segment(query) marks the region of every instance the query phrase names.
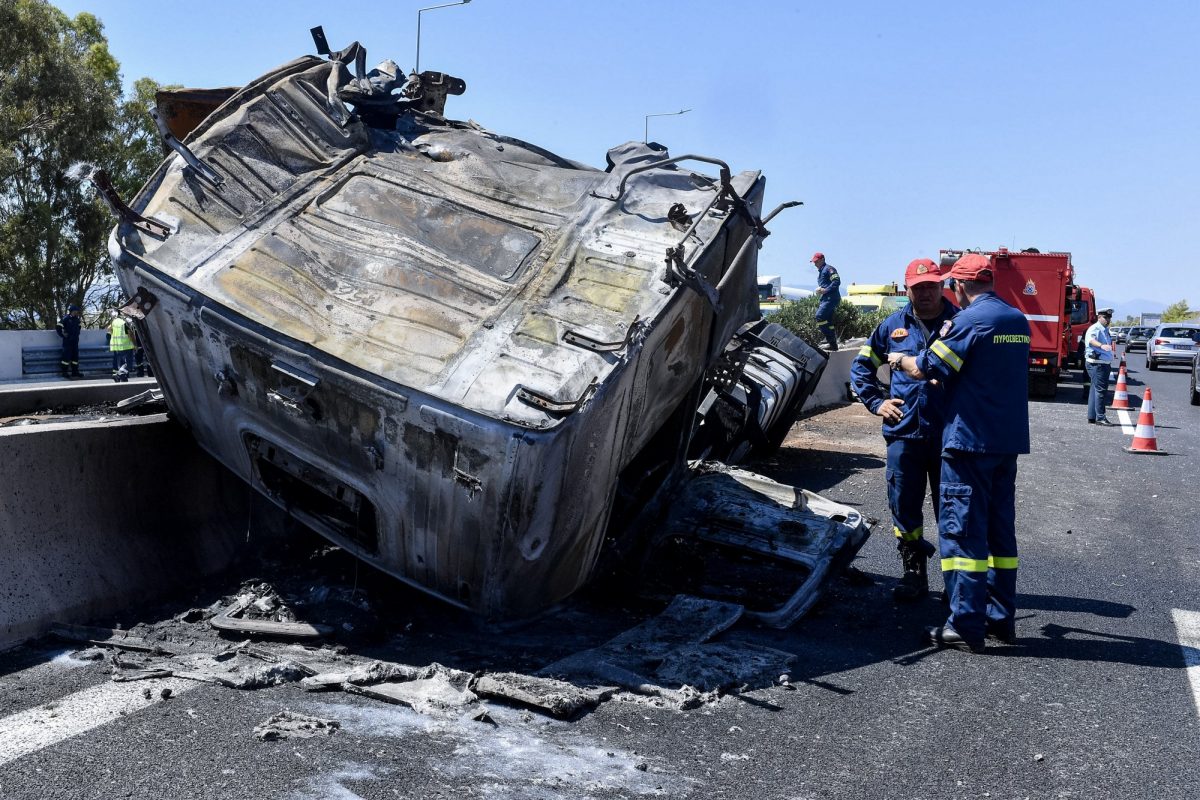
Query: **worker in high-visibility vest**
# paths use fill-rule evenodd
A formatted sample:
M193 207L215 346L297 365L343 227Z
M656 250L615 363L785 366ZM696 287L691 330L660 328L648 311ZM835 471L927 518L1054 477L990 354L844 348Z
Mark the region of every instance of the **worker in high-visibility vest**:
M127 381L129 374L133 368L133 359L134 345L129 328L129 322L114 311L112 319L106 330L109 336L109 345L113 358L113 380L119 382Z

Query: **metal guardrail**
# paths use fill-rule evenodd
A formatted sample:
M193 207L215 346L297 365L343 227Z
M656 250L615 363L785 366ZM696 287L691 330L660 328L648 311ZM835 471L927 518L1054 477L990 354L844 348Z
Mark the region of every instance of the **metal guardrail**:
M22 375L59 375L62 349L57 346L37 346L21 348ZM107 347L79 347L80 371L84 373L99 373L110 374L112 370L112 353Z

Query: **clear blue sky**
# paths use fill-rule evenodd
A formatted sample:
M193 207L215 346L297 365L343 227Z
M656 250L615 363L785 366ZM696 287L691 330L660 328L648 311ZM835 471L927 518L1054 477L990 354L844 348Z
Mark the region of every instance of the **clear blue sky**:
M811 252L821 249L849 283L898 280L907 261L948 248L1013 246L1072 251L1081 281L1113 304L1142 298L1167 303L1183 298L1200 307L1200 217L1197 199L1200 171L1200 2L1154 2L867 2L821 3L683 1L475 0L423 14L422 66L465 78L468 93L450 100L447 113L599 167L609 147L643 137L644 115L692 108L688 115L650 119L650 135L677 155L692 153L722 158L736 171L759 169L767 176L767 206L798 198L806 206L780 214L760 256L760 274L781 274L788 285L812 286ZM101 19L127 82L142 76L194 87L240 85L280 63L313 50L308 28L322 23L333 48L357 39L367 47L369 66L389 56L407 70L413 67L416 9L438 1L364 4L259 0L143 3L127 0L59 0L64 12L91 11Z

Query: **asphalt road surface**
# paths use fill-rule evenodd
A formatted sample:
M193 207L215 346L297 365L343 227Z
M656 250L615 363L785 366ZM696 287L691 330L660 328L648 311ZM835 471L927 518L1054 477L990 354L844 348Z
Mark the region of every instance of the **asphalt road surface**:
M1146 371L1142 355L1131 355L1129 388L1136 405L1147 385L1153 388L1156 431L1164 456L1126 454L1133 429L1087 426L1081 384L1064 384L1055 401L1031 401L1033 453L1020 461L1018 495L1020 553L1018 642L977 656L920 645L921 626L943 620L939 598L897 607L889 594L900 569L886 514L882 453L877 422L853 405L801 420L784 450L756 470L857 507L881 521L849 573L834 580L815 611L785 632L739 624L721 637L734 644L766 646L797 655L787 687L768 680L687 711L643 700L613 700L566 722L494 703L491 723L427 716L356 695L305 693L295 683L248 692L181 680L114 684L104 663L80 661L67 646L48 641L0 655L0 798L21 798L642 798L1177 798L1200 796L1200 603L1197 492L1200 408L1189 406L1186 370ZM376 602L388 619L388 640L362 652L407 663L438 661L468 670L543 663L629 626L646 608L588 595L547 618L507 629L482 629L405 591ZM254 739L252 728L284 709L340 722L334 734L272 742ZM156 613L162 619L213 597L202 593ZM150 611L133 610L125 625Z

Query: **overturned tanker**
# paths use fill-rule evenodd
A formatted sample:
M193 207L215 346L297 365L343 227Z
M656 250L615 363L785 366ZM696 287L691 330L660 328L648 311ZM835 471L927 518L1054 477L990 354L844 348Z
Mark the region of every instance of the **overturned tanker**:
M732 173L721 161L695 156L672 158L658 145L630 144L611 150L604 171L566 160L537 147L443 115L447 96L464 92L463 81L435 71L403 76L390 61L366 73L357 44L326 59L304 56L231 93L189 133L158 120L172 153L130 205L105 192L120 219L109 249L172 412L214 456L291 514L365 561L451 602L493 617L527 615L569 595L590 578L604 547L639 529L688 476L688 457L735 457L777 445L822 371L824 357L776 326L758 322L756 255L767 232L762 213L764 178L757 172ZM681 162L708 163L717 178L684 169Z

